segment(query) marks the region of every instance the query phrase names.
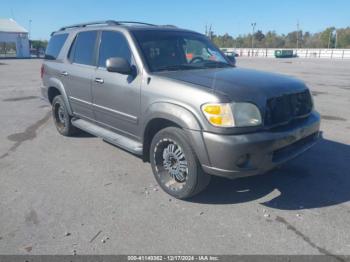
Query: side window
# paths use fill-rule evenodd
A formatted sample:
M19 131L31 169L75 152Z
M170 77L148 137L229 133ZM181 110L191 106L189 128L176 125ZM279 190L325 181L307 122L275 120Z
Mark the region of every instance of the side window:
M122 34L118 32L108 31L103 31L101 37L101 41L100 45L99 52L98 66L104 68L106 67L106 60L109 58L114 57L118 57L126 59L130 64L131 62L131 52L129 48L128 42Z
M55 60L58 56L68 36L68 34L60 34L52 36L47 47L45 54L45 59L51 60Z
M187 39L185 41L184 49L185 47L186 57L189 62L194 57L201 57L206 60L210 59L211 55L205 47L205 45L201 42L197 40Z
M165 38L151 39L140 44L145 55L146 59L150 63L151 70L155 70L164 67L174 65L180 65L186 63L185 53L180 46L180 42L178 39L171 37L173 38Z
M97 31L88 31L84 32L78 33L71 47L71 49L69 55L69 60L74 63L89 65L94 65L94 54L96 42L97 35Z
M185 39L184 48L186 55L186 56L188 62L195 57L200 57L204 59L205 60L220 61L225 62L220 53L219 53L212 48L207 46L201 41L193 39Z

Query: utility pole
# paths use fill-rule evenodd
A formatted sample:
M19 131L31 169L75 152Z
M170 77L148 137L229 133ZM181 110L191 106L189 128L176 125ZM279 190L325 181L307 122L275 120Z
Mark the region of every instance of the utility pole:
M335 50L337 47L338 37L338 33L336 29L335 30L335 36L336 34L335 43L335 48L334 46Z
M212 24L210 24L209 29L209 39L212 40Z
M256 22L252 22L254 23L251 23L252 29L252 41L251 39L252 47L252 51L253 53L254 45L254 36L255 32Z
M331 37L333 33L333 31L330 31L329 35L328 48L329 49L330 49L330 45Z
M297 22L297 39L296 40L297 42L296 47L298 51L299 45L299 19Z

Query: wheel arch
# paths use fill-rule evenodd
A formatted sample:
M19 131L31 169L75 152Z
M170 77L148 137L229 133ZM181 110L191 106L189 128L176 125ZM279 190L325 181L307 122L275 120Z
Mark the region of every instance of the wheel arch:
M67 112L68 110L69 115L73 115L73 112L69 101L68 96L63 85L61 81L55 78L50 78L48 82L48 86L49 86L47 93L48 91L48 98L51 104L53 100L53 98L57 95L61 95L67 107Z
M159 102L151 105L145 113L143 133L142 135L143 141L143 161L148 162L149 160L149 152L151 143L154 135L162 129L168 127L172 126L184 129L188 137L190 144L194 149L197 155L201 162L206 163L208 162L207 151L204 144L201 133L202 128L199 122L194 114L187 109L179 105L163 102Z

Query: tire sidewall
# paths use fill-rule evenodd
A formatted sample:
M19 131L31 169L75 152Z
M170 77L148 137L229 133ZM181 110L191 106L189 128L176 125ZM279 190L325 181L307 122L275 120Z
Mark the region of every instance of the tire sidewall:
M61 134L67 136L69 133L70 122L70 118L65 104L61 95L54 97L52 104L52 113L57 131ZM57 120L56 110L57 110L56 108L58 105L63 108L64 115L64 119L65 125L64 123L64 128L60 128L57 123L58 119Z
M151 144L150 151L150 159L153 173L158 183L163 190L172 196L176 198L182 199L187 198L191 196L195 190L198 180L198 176L199 168L198 161L185 135L183 130L175 127L169 127L171 128L166 128L158 132L154 137ZM156 166L155 157L154 157L156 145L162 140L165 139L172 140L179 145L182 149L185 155L186 160L188 165L188 172L187 176L186 183L182 189L178 190L173 190L163 184L157 171Z

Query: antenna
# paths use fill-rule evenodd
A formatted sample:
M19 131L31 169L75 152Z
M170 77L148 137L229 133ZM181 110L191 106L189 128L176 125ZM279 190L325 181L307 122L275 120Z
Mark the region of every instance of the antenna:
M11 17L14 21L15 19L13 8L11 8Z
M29 23L29 27L28 38L30 41L31 37L31 27L32 21L30 18Z

